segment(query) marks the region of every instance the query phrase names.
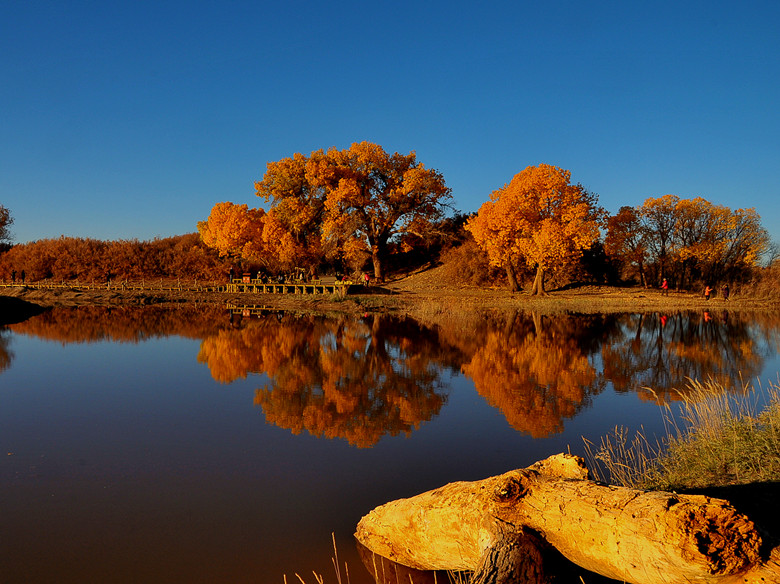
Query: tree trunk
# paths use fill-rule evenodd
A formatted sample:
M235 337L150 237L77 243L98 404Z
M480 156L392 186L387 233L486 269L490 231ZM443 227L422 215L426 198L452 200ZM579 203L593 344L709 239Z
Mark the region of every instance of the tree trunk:
M643 288L647 289L648 287L647 280L645 275L645 271L644 264L642 261L638 262L638 266L640 278L640 282Z
M506 260L506 271L509 288L511 292L518 292L520 288L516 278L515 270L510 260Z
M372 256L372 261L374 272L374 277L375 281L380 282L384 282L384 278L382 256L379 246L375 244L371 246Z
M540 538L580 567L613 579L636 584L667 584L674 581L692 584L733 584L750 575L754 581L769 574L769 581L779 581L772 565L760 565L759 550L761 540L752 522L725 501L704 496L642 491L590 482L582 458L559 454L529 467L479 481L451 483L435 490L378 507L362 518L355 533L359 541L377 554L418 569L477 570L482 583L510 582L489 574L528 574L518 582L543 582L541 566L534 567L536 552L513 554L512 548L535 549L539 547L529 534L538 533ZM521 557L529 559L527 565L515 565Z
M544 288L544 269L537 265L537 270L531 291L531 295L547 295L547 294Z

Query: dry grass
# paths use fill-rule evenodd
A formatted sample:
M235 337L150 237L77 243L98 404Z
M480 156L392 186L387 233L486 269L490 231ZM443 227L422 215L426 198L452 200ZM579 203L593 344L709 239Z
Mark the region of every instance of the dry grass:
M413 575L397 569L398 565L392 564L385 559L373 554L373 565L370 569L366 565L376 584L416 584ZM334 584L350 584L349 571L346 561L343 567L344 571L342 576L335 537L332 533L333 553L332 561L334 569ZM434 584L460 584L468 584L470 577L470 573L447 572L440 581L437 573L433 573L433 580ZM287 575L283 576L284 584L307 584L306 580L300 575L296 573L292 582L288 582ZM326 580L322 575L313 572L308 584L325 584Z
M715 382L700 383L692 381L690 391L682 395L682 403L676 412L672 406L665 406L667 435L654 444L640 431L630 437L628 430L618 427L597 446L585 442L590 465L597 479L629 487L662 490L676 490L780 480L780 386L775 384L755 389L746 384L736 392L729 392ZM762 400L767 404L759 409Z

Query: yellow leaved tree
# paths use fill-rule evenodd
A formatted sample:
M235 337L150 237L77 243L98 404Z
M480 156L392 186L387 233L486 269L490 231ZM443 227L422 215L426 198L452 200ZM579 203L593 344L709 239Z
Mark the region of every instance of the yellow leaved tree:
M487 252L491 265L506 267L510 287L514 292L519 288L513 273L520 261L537 270L531 291L532 294L546 294L544 287L545 273L552 268L570 264L579 259L583 250L588 248L599 239L599 227L605 213L597 204L597 197L578 184L570 184L571 171L545 164L528 167L514 176L510 183L492 193L489 200L482 205L477 215L468 222L466 228L471 232L479 246Z
M323 253L321 238L321 227L325 211L326 186L330 168L323 150L317 150L307 157L299 153L275 162L268 162L263 180L255 183L256 194L271 204L267 215L263 241L266 249L276 257L285 270L295 266L308 268L315 267L321 260Z
M701 197L686 199L669 194L656 198L648 198L636 210L647 251L647 259L653 266L658 278L667 278L678 288L684 288L697 282L711 283L742 279L756 267L761 257L769 248L769 235L761 224L760 217L754 208L733 210L721 205L716 205ZM611 251L624 258L628 250L612 247ZM607 240L614 239L611 232ZM610 224L610 231L616 225Z
M439 171L426 168L417 161L415 152L405 155L397 153L390 155L379 145L365 141L341 150L332 148L325 152L318 150L307 157L299 153L268 165L263 180L255 183L257 195L271 203L269 218L278 228L278 234L289 233L288 241L298 246L296 253L300 256L306 250L332 258L340 257L352 265L360 265L368 256L372 258L374 277L381 282L384 278L384 267L390 241L395 236L405 233L424 234L434 221L442 216L445 203L451 196Z
M205 245L215 249L219 252L220 257L229 257L259 260L266 256L263 252L262 244L264 223L266 214L262 209L249 209L246 204L238 205L231 202L221 202L214 205L206 221L202 221L197 224L198 230Z
M442 175L438 171L426 168L417 159L414 150L407 155L396 153L390 155L379 145L364 141L342 150L330 149L328 153L334 174L326 201L328 212L323 228L323 239L335 238L348 242L355 239L365 241L371 254L375 278L381 282L384 278L384 265L391 237L401 233L410 233L424 236L433 221L441 217L444 203L451 195Z

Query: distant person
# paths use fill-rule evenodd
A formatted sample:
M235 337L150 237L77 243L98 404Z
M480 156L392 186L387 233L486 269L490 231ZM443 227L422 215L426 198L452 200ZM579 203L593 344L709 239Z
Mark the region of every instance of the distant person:
M25 282L26 275L25 270L22 270L20 274L20 276L22 284L26 283Z
M364 272L363 274L363 278L364 286L369 286L370 284L370 276L368 272Z
M723 299L727 301L729 300L729 296L730 290L728 284L724 284L722 288Z
M666 296L668 295L668 290L669 286L668 282L666 278L664 278L661 287L663 295Z
M16 279L16 270L12 270L12 283L15 283Z
M709 301L711 295L713 290L711 286L707 285L704 292L705 300Z

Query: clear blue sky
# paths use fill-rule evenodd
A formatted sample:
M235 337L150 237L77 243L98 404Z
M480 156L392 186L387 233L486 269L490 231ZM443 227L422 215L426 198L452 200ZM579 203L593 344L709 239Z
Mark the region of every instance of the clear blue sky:
M262 178L267 161L369 139L391 152L416 151L420 162L443 173L460 211L472 211L524 167L544 162L566 168L612 212L670 192L684 198L699 196L731 208L755 207L774 240L780 240L778 172L780 165L780 5L779 1L561 2L363 1L359 2L127 1L4 1L0 6L0 203L12 211L16 243L63 235L109 239L149 239L192 232L215 203L227 200L259 207L252 183Z

